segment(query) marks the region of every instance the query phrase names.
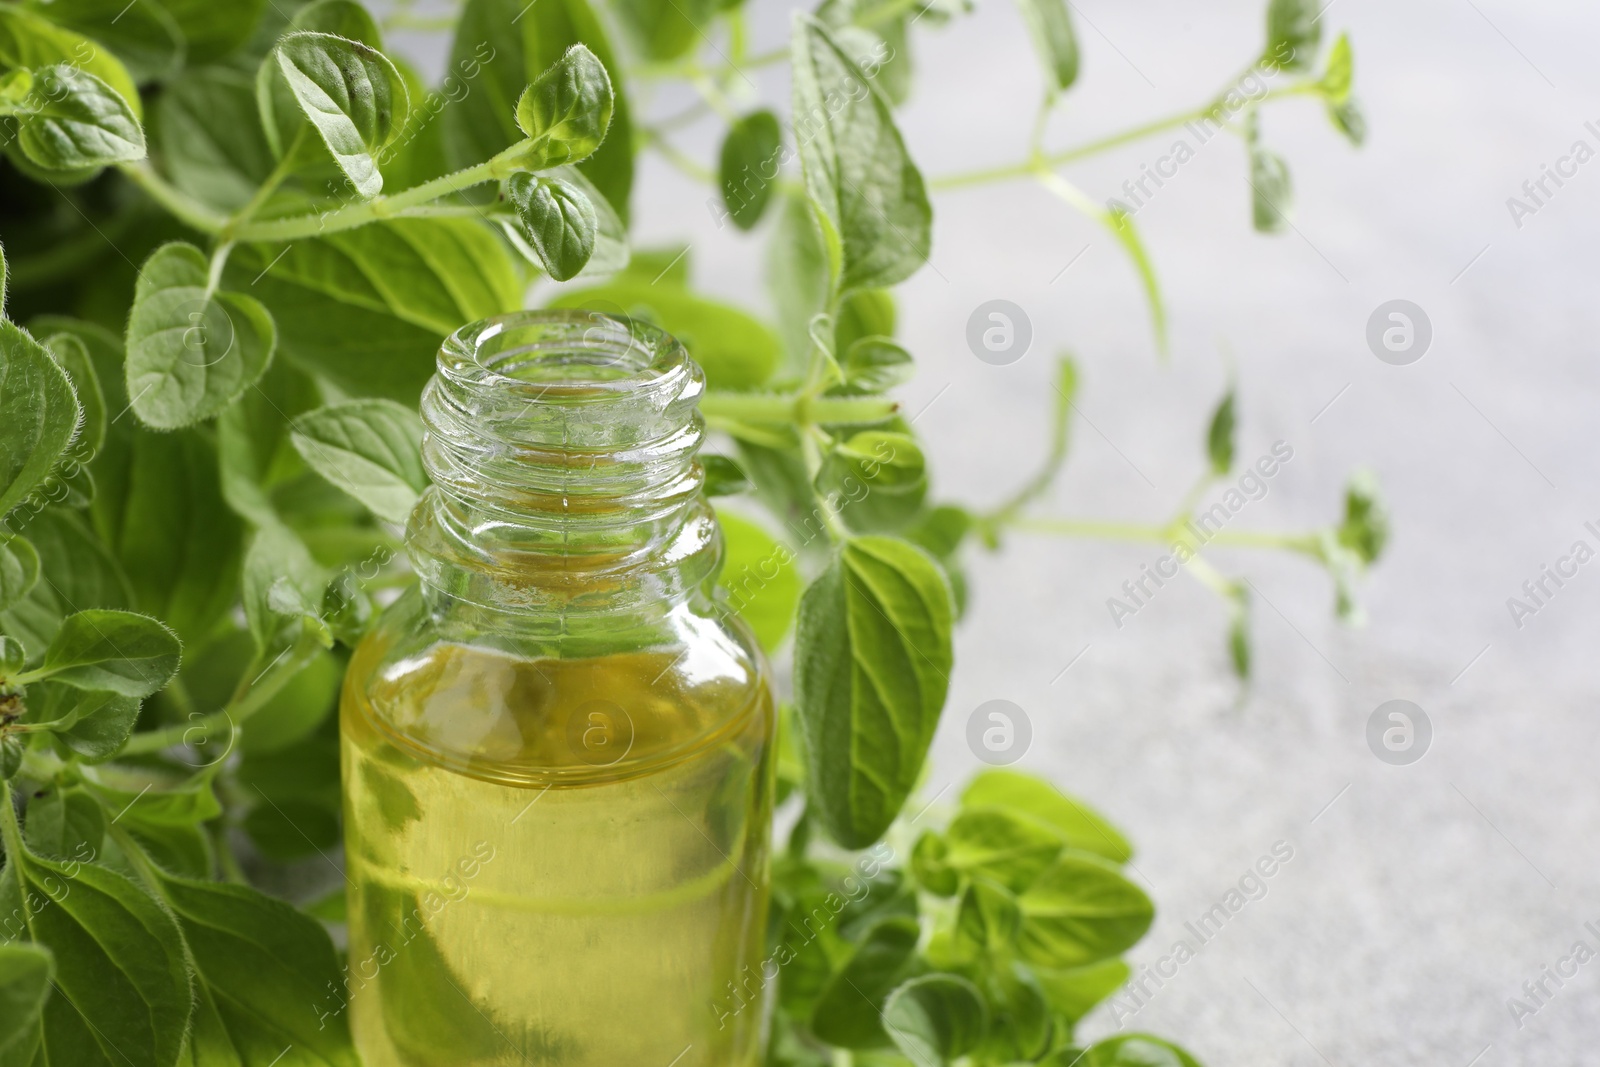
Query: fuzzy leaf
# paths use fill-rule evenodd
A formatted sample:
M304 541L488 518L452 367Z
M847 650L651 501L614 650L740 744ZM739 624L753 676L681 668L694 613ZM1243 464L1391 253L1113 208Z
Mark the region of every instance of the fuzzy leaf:
M208 282L208 263L203 253L192 245L175 243L162 246L147 259L139 275L127 332L126 384L134 411L144 423L158 429L176 429L218 414L262 376L277 344L273 319L259 301L243 294L213 291Z

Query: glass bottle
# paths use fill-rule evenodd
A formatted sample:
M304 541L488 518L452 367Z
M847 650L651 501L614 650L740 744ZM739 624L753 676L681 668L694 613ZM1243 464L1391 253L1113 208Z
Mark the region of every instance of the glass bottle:
M405 544L421 582L387 609L351 661L341 708L350 935L347 981L352 1027L366 1067L523 1067L739 1067L756 1062L762 1018L759 970L765 934L775 721L767 666L750 633L713 599L722 542L695 457L704 433L697 406L704 379L679 342L649 325L587 312L519 312L467 326L446 340L423 398L424 460L433 482L411 515Z

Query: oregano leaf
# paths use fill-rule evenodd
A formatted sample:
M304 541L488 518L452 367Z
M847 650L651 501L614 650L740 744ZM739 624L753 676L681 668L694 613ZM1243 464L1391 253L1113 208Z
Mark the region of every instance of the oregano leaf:
M38 1043L40 1021L55 973L54 957L46 946L29 942L0 943L0 1061L21 1063L29 1062Z
M796 706L806 742L808 797L823 827L842 846L859 849L877 840L893 821L918 778L945 699L952 660L952 608L949 589L936 564L922 550L898 539L872 536L848 540L803 595L799 611L795 657Z
M40 562L38 554L30 542L20 536L13 536L0 540L0 612L10 608L28 594L38 580L40 572Z
M576 44L528 85L517 102L515 113L517 125L531 142L519 162L531 171L580 162L593 154L604 140L612 119L614 96L609 75L600 60L584 44Z
M409 106L408 89L392 61L372 46L329 34L303 31L289 34L279 41L269 62L275 63L301 109L358 193L369 198L381 193L384 183L375 158L403 125ZM268 124L269 133L276 128L275 122Z
M926 1065L949 1064L977 1048L983 1041L988 1028L988 1015L982 996L969 980L954 974L930 974L913 978L892 992L883 1009L884 1025L895 1046L914 1063Z
M1080 61L1079 47L1066 0L1018 0L1018 4L1045 69L1048 92L1052 94L1063 92L1071 87L1078 77Z
M266 308L252 296L215 290L209 283L207 258L196 246L173 242L155 250L140 270L127 332L126 387L135 413L143 423L158 429L176 429L218 414L262 376L276 347L276 328Z
M422 423L416 412L393 401L375 399L350 401L313 410L295 420L291 440L296 450L314 470L388 522L404 523L428 482L421 456Z
M29 161L46 170L78 170L143 159L146 154L145 137L137 116L122 95L99 77L73 64L59 63L33 71L33 88L18 123L17 144Z
M42 346L18 326L0 318L0 519L30 495L49 475L72 440L80 420L81 408L66 373Z
M161 689L177 670L181 656L181 645L176 635L158 620L128 611L92 609L68 615L45 652L40 674L67 685L88 690L105 690L128 697L143 698Z
M795 126L807 191L821 227L838 290L889 286L910 276L926 261L931 245L931 210L922 176L912 161L883 95L821 23L806 14L796 13L792 38Z
M124 875L79 857L59 862L26 852L11 859L20 873L24 923L28 939L51 947L57 961L53 992L44 1007L42 1028L48 1067L173 1067L182 1050L193 1004L193 987L184 957L183 936L174 918L148 892Z
M566 281L577 275L588 262L595 249L597 226L597 211L587 196L575 186L563 180L518 173L512 176L507 183L507 191L519 219L522 234L529 240L549 276L556 281Z
M731 125L721 145L718 176L721 197L729 218L739 230L750 231L762 217L770 201L779 172L781 133L776 115L768 109L761 109L743 116Z

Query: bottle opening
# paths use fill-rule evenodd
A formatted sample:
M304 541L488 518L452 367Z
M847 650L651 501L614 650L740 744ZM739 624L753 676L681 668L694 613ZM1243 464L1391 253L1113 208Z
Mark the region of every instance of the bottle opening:
M582 309L515 312L470 324L447 338L438 355L438 371L422 395L423 459L433 484L413 514L408 542L419 573L431 584L478 603L538 600L560 586L570 597L588 582L596 593L661 569L682 571L675 584L698 582L714 563L715 526L701 493L704 473L695 459L705 432L696 404L704 390L703 374L676 338L645 322Z

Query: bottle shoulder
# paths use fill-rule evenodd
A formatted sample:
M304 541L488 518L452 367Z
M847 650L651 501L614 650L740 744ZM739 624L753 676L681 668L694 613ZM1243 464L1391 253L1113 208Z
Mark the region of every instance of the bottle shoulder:
M768 666L743 624L682 604L643 625L635 621L586 619L569 634L484 626L434 610L413 590L390 606L355 652L347 677L343 710L347 740L362 746L392 746L401 754L474 776L517 784L578 785L602 783L649 774L753 730L770 735L773 712Z

